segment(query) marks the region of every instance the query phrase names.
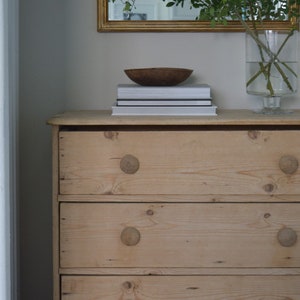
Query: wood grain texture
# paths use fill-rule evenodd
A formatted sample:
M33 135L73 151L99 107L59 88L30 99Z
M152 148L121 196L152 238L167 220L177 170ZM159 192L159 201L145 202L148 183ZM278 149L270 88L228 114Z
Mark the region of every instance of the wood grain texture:
M298 194L284 195L242 195L224 195L220 194L210 195L188 195L184 194L180 195L175 195L155 195L155 202L193 202L197 203L202 202L218 203L225 202L249 202L253 203L264 202L270 203L279 202L283 203L296 202L300 202L300 198ZM145 202L153 202L153 195L88 195L63 195L59 194L58 198L60 202L113 202L117 203L128 202L134 202L138 203Z
M105 275L109 276L116 275L124 275L128 276L131 275L138 276L142 275L149 276L165 276L169 275L176 276L193 276L197 275L206 276L221 276L225 275L238 276L277 276L282 275L289 276L300 275L300 268L209 268L198 267L188 268L181 267L179 268L162 268L164 267L155 268L151 267L147 268L136 268L132 267L126 268L118 268L113 267L113 268L60 268L60 274L65 275Z
M112 117L110 111L74 111L55 116L47 122L53 126L53 240L54 300L173 300L177 299L208 300L300 300L300 246L299 242L300 222L300 171L298 166L300 157L300 110L288 115L278 116L259 115L247 110L218 110L218 117ZM124 163L120 164L123 157L135 157Z
M144 125L160 125L164 126L169 125L173 125L177 126L182 125L190 125L194 126L199 125L205 126L210 125L239 125L237 126L250 125L300 125L300 110L296 110L291 114L273 116L254 113L253 111L247 110L224 110L218 109L218 116L200 116L186 116L188 117L180 116L133 116L111 116L111 111L95 110L89 111L85 110L81 111L70 111L54 116L48 120L48 124L55 125L69 125L74 126L82 125L87 126L96 125L133 125L137 126Z
M258 268L273 267L300 267L300 245L297 241L292 247L282 247L277 239L278 232L283 228L292 228L296 232L300 233L300 208L298 204L156 204L108 204L86 203L62 203L60 210L60 264L62 268L147 267L183 267L187 268L204 267L254 267ZM135 246L125 246L120 239L121 232L128 227L134 227L140 232L140 242Z
M115 276L111 277L99 276L63 276L62 281L62 300L92 300L96 299L107 300L173 300L177 299L202 300L239 300L243 299L256 300L300 300L300 276L260 276L256 277L252 276L190 276L138 276L134 277L130 276Z
M59 143L58 145L59 127L54 125L52 128L52 170L53 174L52 185L52 240L53 262L52 260L53 268L53 299L58 300L60 296L60 286L59 263L60 258L59 257L59 204L58 200L59 180L59 158L58 160L59 152Z
M112 135L105 132L60 132L60 194L118 194L127 195L142 194L165 195L170 194L179 195L186 194L201 195L205 194L234 195L265 194L269 195L300 194L300 171L290 175L285 174L279 167L279 160L284 155L300 156L300 131L268 131L120 131ZM120 168L120 161L128 154L135 156L139 162L139 168L135 174L125 174Z

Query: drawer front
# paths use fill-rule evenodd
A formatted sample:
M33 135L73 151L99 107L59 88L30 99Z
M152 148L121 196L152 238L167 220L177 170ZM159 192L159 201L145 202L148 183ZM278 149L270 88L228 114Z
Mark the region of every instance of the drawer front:
M60 268L135 267L139 268L188 267L255 267L259 268L272 267L300 267L300 245L299 241L300 225L300 204L227 204L132 204L78 203L62 203L60 209Z
M60 177L60 194L125 194L129 195L138 194L192 194L196 195L227 194L241 195L252 194L300 194L300 173L298 169L298 161L300 157L300 132L293 131L137 131L97 132L61 132L59 145Z
M261 300L277 299L280 300L300 300L300 276L205 276L141 276L137 277L117 276L110 277L100 276L62 276L62 300L93 300L95 299L108 300L124 299L129 300L151 300L149 299L162 300L187 299L192 300L238 300L242 299Z

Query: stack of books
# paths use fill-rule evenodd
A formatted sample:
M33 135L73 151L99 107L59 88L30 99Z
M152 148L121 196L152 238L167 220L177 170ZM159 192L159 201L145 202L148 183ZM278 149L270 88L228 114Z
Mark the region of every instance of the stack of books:
M117 88L117 102L112 107L112 115L133 115L138 116L153 115L194 116L207 116L216 115L216 107L212 102L210 85L204 84L182 85L174 86L143 86L132 84L119 84Z

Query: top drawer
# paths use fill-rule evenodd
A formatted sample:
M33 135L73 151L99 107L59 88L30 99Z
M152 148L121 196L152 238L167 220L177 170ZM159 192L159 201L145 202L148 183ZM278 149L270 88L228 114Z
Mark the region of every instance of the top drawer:
M129 195L148 194L174 194L181 195L232 194L238 195L255 194L300 194L300 173L298 167L298 161L300 157L300 131L275 131L128 131L60 132L59 141L59 170L60 194L125 194Z

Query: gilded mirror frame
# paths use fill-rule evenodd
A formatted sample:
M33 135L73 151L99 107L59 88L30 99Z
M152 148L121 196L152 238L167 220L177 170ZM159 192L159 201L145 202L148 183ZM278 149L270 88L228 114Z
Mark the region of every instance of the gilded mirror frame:
M244 31L244 30L239 21L229 21L227 25L217 25L213 28L210 24L210 22L200 21L171 21L173 20L167 21L118 21L114 20L112 21L108 19L108 0L97 0L97 30L100 32L235 32ZM290 21L269 21L271 22L264 22L265 28L276 30L284 30L290 27Z

